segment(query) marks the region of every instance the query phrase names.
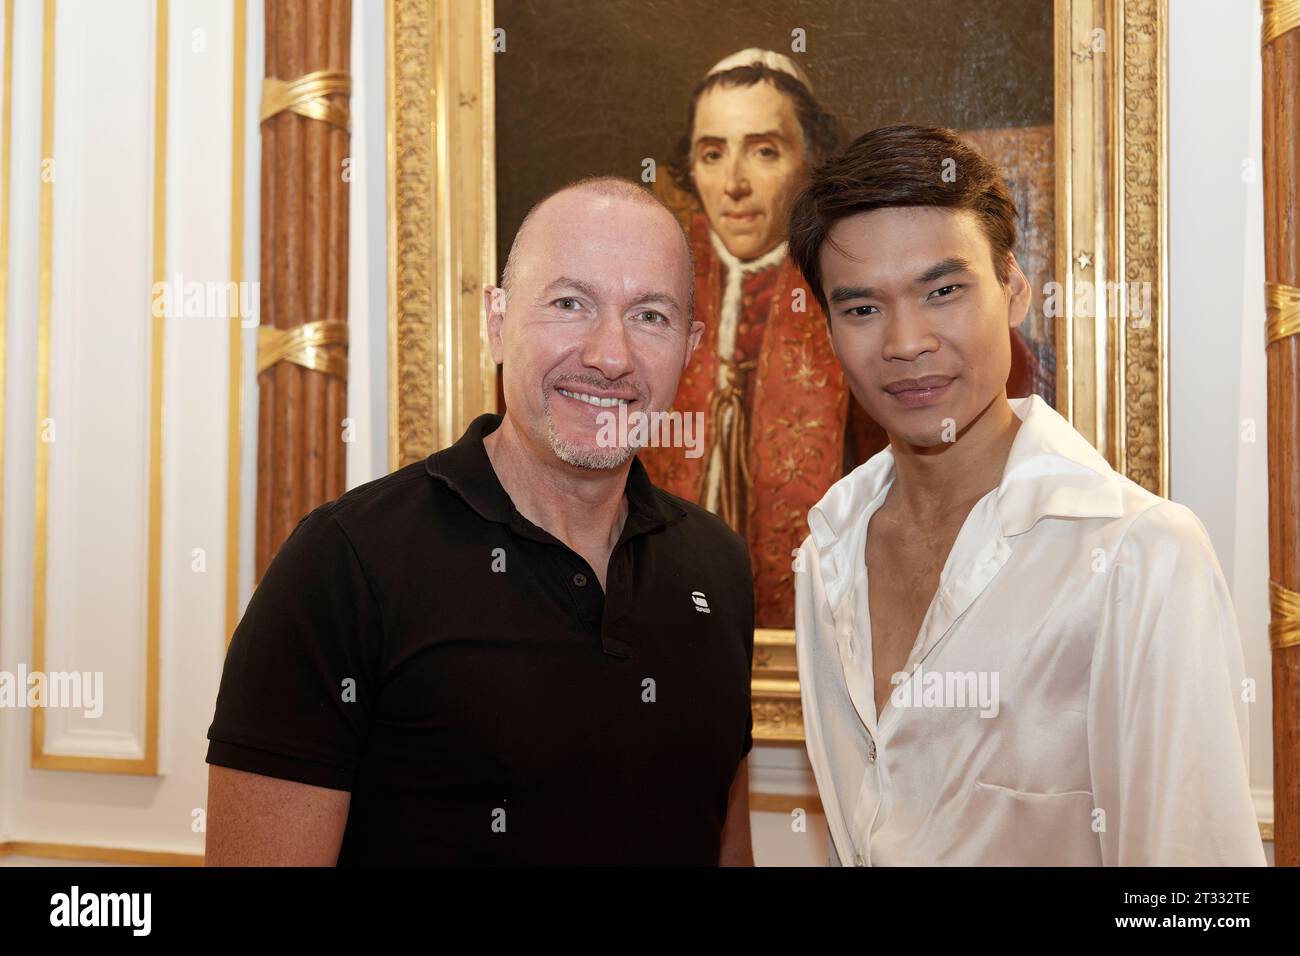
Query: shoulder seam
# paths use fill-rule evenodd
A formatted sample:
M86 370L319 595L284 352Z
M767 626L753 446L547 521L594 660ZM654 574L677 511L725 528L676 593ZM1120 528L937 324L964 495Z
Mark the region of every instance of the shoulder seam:
M421 477L429 477L427 472L414 469L413 466L417 464L423 466L424 462L420 461L345 492L337 498L321 506L326 513L332 516L350 504L370 500L373 496L394 485L400 485ZM402 472L411 469L409 474L402 475Z

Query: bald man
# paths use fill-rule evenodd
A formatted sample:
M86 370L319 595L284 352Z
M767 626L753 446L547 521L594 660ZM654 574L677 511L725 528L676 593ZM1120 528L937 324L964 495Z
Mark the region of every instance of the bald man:
M654 487L636 456L638 437L607 426L667 411L702 333L692 311L693 270L685 237L673 216L652 195L624 179L595 178L560 189L530 210L511 247L502 287L484 290L492 356L503 366L506 413L479 416L456 444L321 506L303 518L269 567L231 641L210 731L206 862L211 865L424 863L751 865L746 757L752 744L749 690L754 610L750 561L744 541L708 511Z

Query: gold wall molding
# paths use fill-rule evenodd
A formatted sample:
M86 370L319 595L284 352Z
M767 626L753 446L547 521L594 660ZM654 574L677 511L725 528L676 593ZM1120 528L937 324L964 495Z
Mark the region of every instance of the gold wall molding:
M163 397L165 317L150 314L149 464L148 469L145 721L142 758L126 758L56 754L45 751L45 709L37 706L32 712L30 765L37 769L146 775L157 774L160 664ZM169 0L155 0L154 47L154 101L151 274L154 285L166 280L166 169ZM49 442L36 441L35 516L33 590L32 671L45 671L48 579ZM53 181L42 178L40 198L40 268L37 397L37 422L47 420L50 411L53 254ZM44 0L42 83L42 157L54 157L56 0Z
M751 812L791 813L796 810L804 810L808 815L815 814L824 815L825 811L817 794L796 794L755 792L750 794L749 803Z
M122 865L189 867L203 866L204 854L194 854L79 844L21 841L0 842L0 857L8 855L45 859L94 862Z
M0 100L0 134L3 138L0 148L0 541L2 541L3 517L5 411L7 320L9 261L11 145L12 123L12 96L14 17L14 0L4 0L4 28L3 47L4 67L2 100ZM0 559L0 572L4 565Z
M227 451L227 491L224 636L223 643L227 645L238 622L239 600L240 513L242 484L243 350L243 329L241 316L233 316L230 321L228 342ZM233 0L230 261L230 278L236 288L240 287L244 274L245 129L247 15L246 0Z

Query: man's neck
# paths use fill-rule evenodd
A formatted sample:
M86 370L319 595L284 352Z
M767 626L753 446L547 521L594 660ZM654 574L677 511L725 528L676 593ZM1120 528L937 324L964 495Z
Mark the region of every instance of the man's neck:
M618 468L603 470L585 470L566 464L552 454L540 455L513 424L507 414L499 427L484 439L484 446L499 481L521 515L565 543L586 558L603 581L606 562L621 533L627 512L625 489L632 458Z
M890 503L903 517L926 523L942 523L946 518L967 513L977 500L1000 483L1013 441L1021 422L1002 393L951 442L924 448L890 440L896 471L895 481L889 495Z

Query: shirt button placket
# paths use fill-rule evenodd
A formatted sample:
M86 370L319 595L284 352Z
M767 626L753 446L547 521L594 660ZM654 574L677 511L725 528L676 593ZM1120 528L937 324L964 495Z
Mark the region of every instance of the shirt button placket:
M866 829L864 850L857 853L855 860L855 866L867 866L870 859L870 842L871 834L883 800L883 794L881 790L879 769L877 765L877 748L874 737L868 737L868 743L867 760L870 771L875 773L876 782L874 796L875 805L872 814L872 818Z

